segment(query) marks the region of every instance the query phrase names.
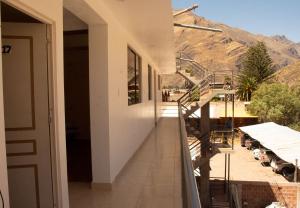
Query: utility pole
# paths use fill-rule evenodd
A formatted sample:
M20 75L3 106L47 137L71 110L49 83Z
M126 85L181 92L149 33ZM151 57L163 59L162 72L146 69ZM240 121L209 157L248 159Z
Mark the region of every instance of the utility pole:
M196 4L192 5L192 6L188 8L177 12L173 14L173 18L174 17L178 16L182 14L190 11L198 8L199 6Z
M220 29L212 28L195 25L185 24L176 23L175 21L174 26L176 27L180 27L192 29L201 30L209 31L214 32L224 32ZM173 14L173 17L176 17L180 15L193 10L198 8L199 6L196 4L195 4L190 7L186 9L184 9Z
M174 26L178 27L182 27L191 29L202 30L214 32L224 32L220 29L212 28L195 25L183 24L178 23L174 23Z

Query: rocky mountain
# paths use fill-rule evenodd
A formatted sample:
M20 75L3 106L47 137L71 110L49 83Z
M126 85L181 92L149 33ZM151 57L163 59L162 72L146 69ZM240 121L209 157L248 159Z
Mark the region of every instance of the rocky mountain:
M290 85L288 86L300 85L300 61L299 61L295 63L283 68L276 73L273 79L274 80L283 83Z
M253 45L259 41L264 41L273 60L276 70L280 70L282 68L300 61L300 43L295 43L284 36L277 35L272 37L261 35L253 34L249 32L220 23L213 22L197 15L191 12L179 16L174 19L175 22L185 24L191 24L222 29L223 33L217 33L176 27L174 28L175 34L175 43L177 51L182 51L196 60L206 68L212 71L234 70L237 74L241 67L241 61L245 53L250 46ZM164 86L176 84L171 80L173 79L169 75L163 83ZM176 77L174 82L182 84L178 77Z
M289 40L284 36L275 36L271 37L249 33L249 32L220 23L217 23L196 15L194 13L190 12L175 18L175 22L186 24L191 24L222 29L223 33L215 33L207 31L199 31L190 29L175 27L176 47L177 51L182 51L190 55L200 63L210 70L217 71L225 69L236 70L238 71L240 67L241 59L249 47L259 41L263 41L266 45L275 65L276 69L279 69L300 60L300 45Z

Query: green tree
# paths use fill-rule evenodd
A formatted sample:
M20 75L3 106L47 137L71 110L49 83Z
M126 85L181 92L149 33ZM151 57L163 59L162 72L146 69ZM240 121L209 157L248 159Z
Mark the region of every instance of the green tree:
M238 97L242 99L243 100L249 101L250 100L253 93L257 88L257 81L254 77L248 76L240 75L237 80L238 82L238 86L237 93Z
M262 83L274 73L274 69L272 60L267 51L266 45L262 42L258 42L257 44L249 48L245 55L245 57L242 62L242 68L238 76L237 81L238 82L237 87L237 95L243 100L250 100L253 92L257 89L258 85Z
M257 115L262 122L271 121L275 122L279 124L289 126L297 130L300 126L300 96L296 93L300 93L299 89L291 89L286 85L278 83L274 83L272 84L262 84L254 93L251 102L248 109L252 114Z

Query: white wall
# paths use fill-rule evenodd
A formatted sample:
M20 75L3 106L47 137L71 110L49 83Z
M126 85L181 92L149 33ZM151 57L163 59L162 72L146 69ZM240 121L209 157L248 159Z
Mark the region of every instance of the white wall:
M112 182L122 168L142 143L151 130L154 126L154 101L148 101L148 63L154 67L153 64L145 52L132 40L119 28L113 25L109 25L108 41L109 45L109 104L110 140L111 180ZM127 65L127 47L128 45L134 49L142 58L142 103L134 105L128 106Z
M90 62L89 66L90 88L90 99L91 139L92 159L93 183L100 183L105 184L110 183L110 172L109 143L109 103L107 99L109 95L108 82L108 45L107 41L108 37L107 29L107 25L98 25L89 25L89 58Z
M108 108L95 108L91 115L99 115L94 121L96 130L91 129L92 135L92 140L98 145L92 146L93 158L93 166L98 164L97 168L93 167L93 181L96 183L112 183L120 171L142 143L154 126L154 101L148 101L147 71L148 71L147 65L150 64L154 69L159 70L149 56L147 51L133 38L131 34L121 23L117 21L113 14L102 1L94 0L87 0L85 1L89 8L93 8L93 12L89 12L84 10L85 4L78 8L76 5L77 0L65 0L64 4L66 8L89 24L89 28L103 24L107 25L107 32L108 44L107 42L108 63L107 68L103 64L98 67L103 73L108 72ZM128 107L127 74L127 47L128 45L134 49L142 58L143 70L143 76L142 85L143 91L142 95L143 103ZM107 179L108 172L102 170L108 165L104 163L109 160L109 182ZM102 21L102 23L97 22L92 20L91 16L97 15ZM108 134L103 124L109 120ZM89 55L101 58L100 53L92 55ZM105 104L107 101L103 96L101 101ZM157 92L158 102L160 99L160 92ZM105 93L102 89L98 86L98 94L100 89ZM107 112L110 118L105 117ZM90 36L90 42L93 43L93 41ZM109 141L107 143L107 137L109 137ZM100 81L102 80L98 80L98 85ZM104 150L103 148L109 148ZM107 144L107 146L102 145Z
M63 12L63 30L65 31L82 30L86 30L88 29L88 25L84 22L82 21L66 9L64 9Z
M103 35L103 31L97 25L107 25L106 31L107 33L107 66L101 64L101 60L97 63L96 55L93 60L95 61L93 69L105 70L98 73L95 70L95 80L91 83L100 82L107 78L102 89L104 94L107 86L107 97L99 97L95 101L94 111L95 119L93 123L95 129L91 130L95 144L93 152L97 152L100 154L93 154L93 165L98 165L93 170L93 176L96 182L111 183L126 163L133 155L142 143L154 126L154 101L148 101L147 66L149 64L155 69L159 71L157 66L148 55L149 54L131 35L114 17L113 12L108 10L103 2L98 0L65 0L63 4L85 22L89 24L89 30L96 32L90 37L92 41L95 37L95 41L101 45L101 37L96 37L98 33ZM63 65L63 6L61 0L8 0L9 3L17 7L30 13L41 20L52 25L53 29L52 33L53 55L52 63L53 67L54 103L54 114L56 149L56 157L58 183L59 207L68 208L68 191L67 176L64 109L64 88ZM143 69L142 75L143 75L142 85L143 93L142 103L128 107L127 82L127 45L130 45L142 57ZM0 161L6 161L5 147L3 113L3 106L2 83L0 83ZM8 200L6 163L0 163L0 186L3 190L7 202ZM107 103L106 107L102 109L97 108L97 102L100 102L100 108L103 103ZM97 85L94 85L94 96L98 96L96 89ZM157 92L158 102L160 99L160 92ZM102 77L103 73L107 73L107 77ZM97 51L96 44L93 50ZM0 66L0 79L2 71Z

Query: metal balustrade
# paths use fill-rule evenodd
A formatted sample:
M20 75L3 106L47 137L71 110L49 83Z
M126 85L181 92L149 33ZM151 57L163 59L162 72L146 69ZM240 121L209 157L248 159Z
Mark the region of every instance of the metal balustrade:
M196 179L194 175L194 170L190 152L190 150L187 139L187 134L185 126L185 122L183 116L180 106L180 103L178 103L179 108L178 112L179 116L179 124L180 136L181 146L182 168L182 173L183 181L182 179L183 185L183 189L182 193L183 201L183 207L186 208L201 208L201 206Z

